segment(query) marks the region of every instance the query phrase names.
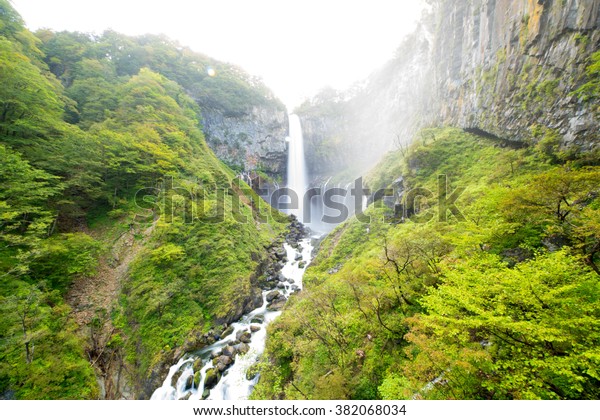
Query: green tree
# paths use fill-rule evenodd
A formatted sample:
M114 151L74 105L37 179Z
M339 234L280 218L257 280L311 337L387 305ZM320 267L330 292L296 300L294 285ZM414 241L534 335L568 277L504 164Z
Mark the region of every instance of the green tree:
M497 257L483 254L446 272L443 284L423 299L426 312L409 320L411 331L407 337L416 346L408 352L417 355L405 366L404 375L413 382L413 391L430 398L490 398L511 399L598 398L600 337L598 330L600 288L595 275L586 269L578 258L565 251L542 255L533 260L519 264L513 269L506 268Z

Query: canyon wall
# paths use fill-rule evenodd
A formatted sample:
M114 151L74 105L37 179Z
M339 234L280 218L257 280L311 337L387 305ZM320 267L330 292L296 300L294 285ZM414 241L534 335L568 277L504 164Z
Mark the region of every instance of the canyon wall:
M241 171L248 171L259 170L273 176L283 176L286 170L287 154L286 138L288 130L287 110L276 103L272 105L255 106L245 114L229 115L221 110L208 107L201 105L204 131L207 142L211 148L219 158L232 167Z
M600 144L597 75L587 69L600 58L596 52L600 43L600 0L475 0L464 2L433 0L414 33L407 37L398 49L394 58L369 78L360 89L328 100L313 99L298 109L306 132L310 171L315 176L327 174L327 162L343 158L345 167L355 176L369 169L387 151L410 142L421 127L451 125L496 137L504 142L529 143L552 141L560 148L587 152ZM331 165L333 174L339 168Z

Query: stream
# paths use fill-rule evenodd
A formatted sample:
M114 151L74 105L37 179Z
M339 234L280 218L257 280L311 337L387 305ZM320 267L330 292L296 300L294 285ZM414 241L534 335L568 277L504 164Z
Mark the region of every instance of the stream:
M185 355L171 368L162 386L154 391L151 400L207 399L212 400L247 400L260 376L256 375L250 379L246 378L248 370L255 365L264 351L267 337L267 326L280 315L282 311L272 311L267 309L267 296L277 290L287 298L293 293L301 289L304 272L311 261L312 246L310 237L299 242L301 252L286 243L284 247L287 254L287 261L280 272L286 280L278 289L263 291L263 305L243 317L238 322L231 324L233 331L213 344L204 348L195 354ZM214 385L215 378L213 374L219 367L212 364L216 356L220 360L231 361L220 357L228 357L232 349L236 349L232 362L223 370L221 379ZM244 348L245 353L236 351L244 344L238 344L241 338L249 343ZM194 365L200 372L199 378L195 376ZM206 376L209 375L209 386L205 387Z

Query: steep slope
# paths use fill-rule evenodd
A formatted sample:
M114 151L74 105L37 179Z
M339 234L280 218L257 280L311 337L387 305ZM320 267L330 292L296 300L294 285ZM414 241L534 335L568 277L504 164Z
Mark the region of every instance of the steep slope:
M409 35L396 52L396 57L369 78L362 87L354 91L317 98L301 107L298 111L306 131L307 145L311 173L332 175L340 165L339 155L354 169L354 176L366 172L387 151L410 142L420 128L444 125L456 126L516 143L543 143L547 147L575 153L598 148L598 50L600 39L600 2L596 0L501 1L479 0L468 2L433 0L414 34Z
M97 38L87 34L65 32L55 33L42 30L36 35L44 41L41 47L50 70L63 82L70 97L77 101L77 113L70 114L72 122L88 124L105 119L104 113L112 111L115 105L114 99L106 96L111 84L121 77L133 76L146 67L178 83L200 107L206 141L219 158L238 171L260 170L274 176L281 176L285 171L287 123L287 113L285 107L258 78L251 76L236 66L218 61L182 46L164 36L149 35L130 37L108 30Z
M0 394L5 398L146 398L161 379L161 372L179 352L201 344L203 334L232 321L261 304L257 279L260 262L268 256L267 247L280 235L288 221L263 203L207 146L202 132L200 108L180 84L143 65L148 61L171 75L183 71L180 63L163 60L177 48L165 41L154 40L145 51L156 53L143 59L113 46L130 40L113 32L98 40L79 34L40 32L38 38L29 32L8 1L0 0L0 76L2 80L0 128L0 262L2 282L0 289ZM249 108L266 99L261 88L245 84L241 76L223 84L238 83L245 95L236 106ZM205 89L206 99L220 105L226 99L216 91L221 85L213 80L213 90Z
M365 399L401 399L420 398L443 399L513 399L598 398L600 339L597 330L600 265L599 167L586 167L586 160L574 160L563 166L550 163L542 150L500 148L498 142L466 133L458 129L430 129L421 132L409 149L391 153L366 179L371 188L394 187L398 205L390 209L379 200L365 213L369 220L353 218L338 227L323 242L304 279L305 288L271 329L261 377L254 398Z

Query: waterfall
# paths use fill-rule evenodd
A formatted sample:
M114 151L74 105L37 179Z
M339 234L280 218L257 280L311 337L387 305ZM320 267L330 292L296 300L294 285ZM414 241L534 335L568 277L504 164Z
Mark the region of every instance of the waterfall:
M288 142L289 142L288 157L287 179L288 179L287 187L297 195L298 200L296 208L290 209L292 214L296 215L301 223L305 221L304 208L304 196L308 188L308 183L307 174L304 151L304 143L301 125L299 117L292 113L289 117L289 133Z

